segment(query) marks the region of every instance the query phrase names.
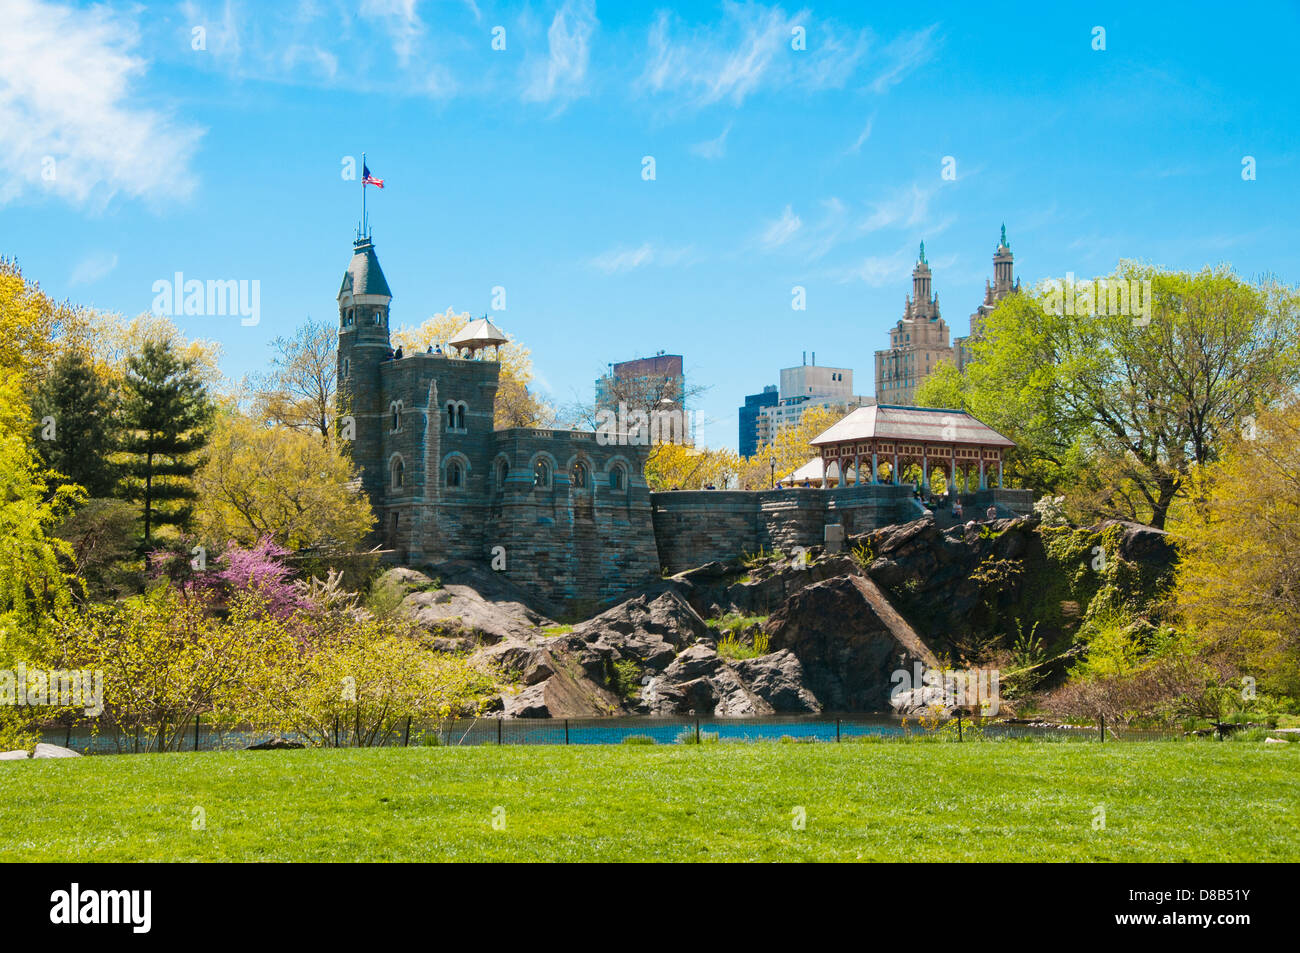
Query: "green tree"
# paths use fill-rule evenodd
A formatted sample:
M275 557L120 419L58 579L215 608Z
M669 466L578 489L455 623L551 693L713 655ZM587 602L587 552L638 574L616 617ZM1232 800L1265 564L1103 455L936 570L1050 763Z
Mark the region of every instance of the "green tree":
M326 447L331 443L337 388L337 331L333 326L308 319L291 337L278 337L272 344L274 355L271 362L271 372L253 379L255 412L263 419L298 431L314 433Z
M1065 490L1087 516L1117 516L1163 528L1176 501L1187 497L1194 470L1216 459L1225 441L1256 409L1268 406L1300 384L1300 300L1294 290L1269 281L1246 283L1225 266L1188 274L1124 262L1108 280L1150 288L1134 300L1145 300L1150 313L1092 313L1090 301L1076 300L1073 308L1063 308L1061 293L1045 288L1006 297L986 320L983 336L971 344L975 360L958 388L966 410L1018 443L1012 474L1036 490ZM920 394L926 401L952 401L952 381L947 378Z
M117 479L116 469L110 458L116 442L115 397L83 350L75 349L61 353L37 392L35 407L41 437L36 446L46 466L60 476L58 482L82 486L90 497L106 497L111 493Z
M150 340L128 359L124 385L122 450L124 454L122 489L125 498L141 505L143 547L147 550L157 526L168 525L184 528L191 518L196 492L191 481L199 466L198 453L206 444L214 407L192 359L178 357L170 344Z

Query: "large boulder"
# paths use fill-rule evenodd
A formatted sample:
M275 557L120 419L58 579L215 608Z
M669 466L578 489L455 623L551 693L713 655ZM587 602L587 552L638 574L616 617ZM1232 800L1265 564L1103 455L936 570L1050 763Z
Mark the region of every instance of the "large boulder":
M709 639L710 631L706 623L679 594L670 590L656 595L644 594L628 600L575 627L561 644L568 650L579 656L584 669L594 674L602 670L608 672L613 662L630 659L647 669L659 671L671 664L681 650L701 639Z
M773 712L792 713L814 713L822 711L817 697L804 685L804 671L799 659L791 650L784 649L769 654L730 663L735 672L747 685L750 693L763 701Z
M30 756L28 751L21 749L0 752L0 761L17 760L27 760Z
M895 670L910 670L916 660L929 668L938 665L933 653L889 603L883 592L869 580L859 576L840 576L809 587L795 594L769 619L767 630L773 650L790 650L802 665L805 684L826 711L887 711Z
M502 713L507 717L530 718L568 718L601 717L617 714L622 711L621 700L606 688L561 665L548 677L532 684L517 693L508 693L502 696Z
M445 639L453 639L442 647L457 648L468 647L468 643L493 643L508 639L525 638L552 621L521 601L519 593L504 580L497 578L488 570L459 562L439 564L437 577L403 567L390 569L375 585L393 590L401 595L401 611L422 627Z

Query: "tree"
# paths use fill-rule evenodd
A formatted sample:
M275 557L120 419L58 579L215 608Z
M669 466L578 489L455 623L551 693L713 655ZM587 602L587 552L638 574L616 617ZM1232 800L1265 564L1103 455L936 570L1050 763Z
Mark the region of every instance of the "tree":
M1257 407L1266 407L1300 384L1300 300L1295 291L1270 281L1247 284L1225 267L1174 273L1122 261L1116 274L1101 280L1150 289L1130 299L1146 298L1150 313L1091 313L1095 286L1065 309L1060 289L1008 295L986 320L983 336L971 343L975 362L968 370L961 393L966 410L1018 443L1013 474L1040 490L1066 489L1086 515L1122 517L1163 527L1175 502L1186 497L1191 473L1216 459L1223 442ZM945 379L921 397L951 401L951 381Z
M1262 413L1233 438L1222 458L1205 469L1205 498L1172 528L1181 555L1173 601L1187 624L1199 635L1206 652L1226 655L1275 690L1300 697L1300 401L1293 400L1283 407Z
M280 426L261 425L230 407L218 416L207 452L207 460L195 477L197 526L203 539L218 546L232 540L250 546L266 535L290 549L317 547L348 549L358 544L375 523L368 499L354 487L355 473L347 459L334 447L323 445L316 434Z
M740 462L739 486L757 489L772 487L773 474L778 481L788 476L811 459L819 455L819 451L810 442L844 416L827 408L818 407L806 410L797 425L778 431L773 443Z
M115 399L106 382L96 371L88 356L82 350L68 350L60 354L37 393L35 411L40 423L41 440L36 444L46 466L59 475L59 482L80 485L91 498L109 496L116 482L117 472L110 458L116 442Z
M273 353L271 373L255 378L254 410L261 419L299 431L315 433L324 445L331 443L337 386L337 330L331 325L309 320L290 337L277 337L272 343Z
M206 445L214 407L192 359L178 357L171 344L149 340L128 359L124 387L122 452L127 456L123 464L122 492L125 498L141 505L144 549L148 549L156 526L167 525L183 528L189 524L195 492L191 481L200 464L195 455Z
M645 468L646 485L653 491L676 489L701 489L707 486L725 488L733 483L739 469L740 458L732 451L725 449L700 449L673 443L661 443L651 449Z
M509 341L498 348L496 357L500 367L499 385L496 399L494 425L497 430L519 427L544 427L554 425L555 409L528 389L533 377L531 352L508 335ZM445 351L449 342L473 320L468 312L457 314L449 307L445 312L434 315L416 327L401 326L391 334L393 346L419 352L438 345Z

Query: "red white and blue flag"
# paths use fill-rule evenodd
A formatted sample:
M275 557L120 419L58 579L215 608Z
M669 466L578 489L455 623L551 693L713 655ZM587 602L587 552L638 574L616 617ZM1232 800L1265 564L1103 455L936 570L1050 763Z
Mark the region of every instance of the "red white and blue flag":
M384 188L384 180L373 177L367 165L363 161L363 189L365 185L373 185L379 188Z

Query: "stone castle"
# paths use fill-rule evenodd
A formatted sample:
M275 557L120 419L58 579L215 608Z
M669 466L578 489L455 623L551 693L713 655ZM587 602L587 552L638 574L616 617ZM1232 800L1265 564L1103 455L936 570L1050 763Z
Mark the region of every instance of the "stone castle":
M872 484L817 490L649 492L643 476L648 446L600 441L593 431L493 427L500 368L493 352L507 339L487 318L473 322L444 347L409 354L391 346L389 328L392 294L369 236L357 239L339 293L338 370L341 432L378 521L370 543L381 545L391 560L422 569L454 558L489 565L548 605L559 608L601 602L672 572L750 552L821 544L826 539L917 518L918 508L906 486Z

